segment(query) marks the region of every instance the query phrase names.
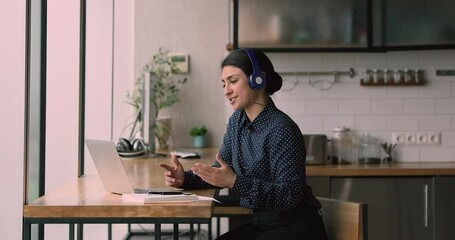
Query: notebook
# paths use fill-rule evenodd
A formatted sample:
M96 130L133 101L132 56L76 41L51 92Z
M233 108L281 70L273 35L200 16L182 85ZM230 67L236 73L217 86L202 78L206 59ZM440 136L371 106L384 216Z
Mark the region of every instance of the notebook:
M126 171L123 162L118 153L113 142L102 140L86 139L85 142L90 155L92 158L98 172L99 176L106 191L113 193L120 194L146 193L149 191L164 191L170 189L156 188L151 188L143 189L133 188Z

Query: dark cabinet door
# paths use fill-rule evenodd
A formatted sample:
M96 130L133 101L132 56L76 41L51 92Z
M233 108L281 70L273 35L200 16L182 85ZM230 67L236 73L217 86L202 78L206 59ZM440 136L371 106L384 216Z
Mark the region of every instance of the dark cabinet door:
M363 0L286 0L282 1L272 0L250 0L246 1L236 0L234 3L234 47L242 48L247 47L252 47L276 51L303 49L367 49L367 1Z
M309 0L250 0L246 1L234 0L234 48L254 47L267 51L279 51L283 52L306 51L320 52L341 51L347 52L368 51L372 52L394 50L443 49L455 48L455 14L452 13L455 8L455 1L451 0Z
M435 222L435 239L438 240L453 239L455 235L455 176L442 176L435 178L435 188L434 192L435 200L434 204L435 212L434 210Z
M433 197L433 177L423 178L405 177L401 178L375 177L369 178L362 177L358 178L332 178L331 183L331 197L337 199L364 202L368 203L368 239L373 240L403 240L401 239L426 240L433 239L433 219L432 215Z
M452 13L455 8L455 1L450 0L382 0L380 1L373 1L373 27L374 35L373 46L379 46L392 47L413 46L448 45L455 44L455 14Z

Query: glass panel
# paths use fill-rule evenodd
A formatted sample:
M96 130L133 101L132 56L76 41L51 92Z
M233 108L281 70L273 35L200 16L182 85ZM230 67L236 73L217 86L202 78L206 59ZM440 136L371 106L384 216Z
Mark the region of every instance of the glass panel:
M284 1L268 0L250 0L248 1L238 1L238 47L276 48L353 48L357 47L364 48L367 44L367 30L366 5L367 1L361 0L341 0L337 1L323 0L288 0Z
M384 44L387 46L438 45L445 44L455 44L455 14L452 13L455 8L455 1L451 0L403 0L399 1L393 0L385 0L384 9Z

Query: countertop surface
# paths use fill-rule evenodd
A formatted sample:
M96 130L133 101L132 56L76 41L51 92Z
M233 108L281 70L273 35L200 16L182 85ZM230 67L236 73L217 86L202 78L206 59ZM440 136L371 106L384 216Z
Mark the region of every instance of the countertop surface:
M394 162L390 163L370 164L340 164L318 165L307 165L306 170L307 176L332 176L336 177L349 176L455 176L455 162L413 162L401 163ZM185 169L189 169L194 163L200 161L209 164L213 163L215 155L219 150L216 148L204 148L200 149L190 149L188 150L198 152L202 155L201 159L180 160Z
M392 163L370 164L350 164L328 165L307 165L306 170L307 176L332 176L336 177L347 176L440 176L444 175L448 176L452 175L455 176L455 162L431 162L419 163Z

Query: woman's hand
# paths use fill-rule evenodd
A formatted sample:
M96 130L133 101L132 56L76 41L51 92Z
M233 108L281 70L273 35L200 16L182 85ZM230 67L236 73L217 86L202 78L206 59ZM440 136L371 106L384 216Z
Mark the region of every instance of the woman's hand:
M219 154L216 155L216 160L221 166L220 168L216 168L202 163L196 163L191 169L197 176L201 177L201 179L210 184L217 187L224 188L233 188L236 178L235 174L231 168L225 161L220 158Z
M174 154L171 154L171 160L174 164L172 166L167 164L160 164L160 167L164 168L166 170L164 173L165 183L167 186L179 188L183 185L185 176L184 170L182 165Z

